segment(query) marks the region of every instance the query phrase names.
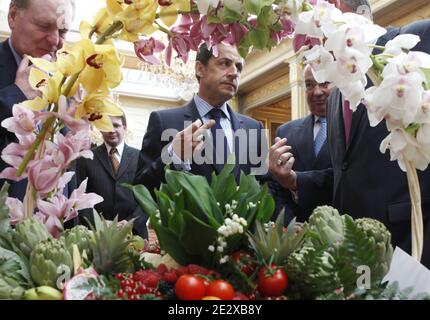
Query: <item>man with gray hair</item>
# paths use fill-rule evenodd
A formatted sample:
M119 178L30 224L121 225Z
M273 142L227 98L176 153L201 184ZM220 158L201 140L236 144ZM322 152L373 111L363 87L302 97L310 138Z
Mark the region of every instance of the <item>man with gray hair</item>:
M73 0L11 0L8 15L8 23L11 30L11 37L0 44L0 122L7 118L12 117L12 105L40 96L40 92L32 88L28 80L31 68L28 56L51 59L55 58L56 51L63 46L64 40L71 23L73 11ZM12 183L9 192L9 196L23 199L26 187L26 180L18 183ZM11 142L16 142L16 136L0 126L0 152ZM8 166L0 160L0 173ZM3 184L5 180L0 180L0 188Z
M349 214L354 218L367 217L377 219L386 225L392 236L392 243L411 253L411 204L406 174L399 167L397 161L390 161L390 153L382 154L379 150L380 144L389 133L384 122L375 127L370 127L366 107L361 104L354 113L350 110L348 101L343 97L338 89L334 89L329 97L327 107L327 140L331 157L332 169L297 172L292 169L295 159L286 145L288 141L278 139L269 152L269 165L272 176L285 188L297 193L297 203L309 206L315 205L324 190L333 190L332 198L327 200L342 213ZM388 28L388 32L377 41L377 45L383 46L399 34L416 34L422 39L412 50L430 53L430 20L421 20L400 28ZM424 246L421 263L430 268L430 169L418 172L421 189L424 224ZM368 1L358 0L329 0L338 5L342 11L356 12L359 6L368 5ZM279 159L281 165L277 164Z

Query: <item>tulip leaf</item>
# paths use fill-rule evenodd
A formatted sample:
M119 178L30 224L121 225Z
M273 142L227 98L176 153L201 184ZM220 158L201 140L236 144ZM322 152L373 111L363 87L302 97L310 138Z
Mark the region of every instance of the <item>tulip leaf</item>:
M134 185L134 186L129 184L123 183L122 186L126 187L132 191L136 200L138 203L144 210L147 214L151 215L155 215L157 210L158 210L158 206L156 202L154 201L152 196L147 188L143 185Z
M176 234L171 230L158 223L154 223L153 227L156 232L160 245L175 261L182 265L186 265L190 263L190 261L195 261L195 259L189 254L185 250L180 239L177 234Z
M169 217L169 210L173 211L174 208L172 206L169 197L164 193L160 191L155 190L155 192L157 199L160 216L163 225L166 226L168 225Z
M217 231L209 225L200 220L196 217L189 211L184 210L180 213L183 215L185 223L185 227L183 235L180 240L183 245L185 249L190 255L194 255L198 256L203 257L205 261L209 262L214 253L209 251L208 247L216 242L217 236Z

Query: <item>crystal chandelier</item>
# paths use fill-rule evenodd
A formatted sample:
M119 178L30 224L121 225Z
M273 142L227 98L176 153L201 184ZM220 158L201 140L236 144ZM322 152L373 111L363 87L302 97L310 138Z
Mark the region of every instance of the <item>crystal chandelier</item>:
M195 74L195 55L190 57L190 58L186 64L181 60L176 58L172 58L170 66L167 66L164 61L164 57L160 56L161 65L152 65L145 62L140 62L140 69L142 72L142 80L153 83L162 88L164 88L176 93L180 98L186 101L191 100L193 96L198 90L198 83Z

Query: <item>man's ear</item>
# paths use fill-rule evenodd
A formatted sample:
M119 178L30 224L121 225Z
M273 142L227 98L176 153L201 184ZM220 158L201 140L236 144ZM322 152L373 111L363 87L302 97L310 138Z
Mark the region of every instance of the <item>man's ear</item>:
M16 24L15 21L16 17L18 13L18 9L15 5L11 3L9 7L8 17L8 21L9 27L12 31L14 29Z
M200 61L196 61L195 70L196 75L200 78L204 77L206 68Z

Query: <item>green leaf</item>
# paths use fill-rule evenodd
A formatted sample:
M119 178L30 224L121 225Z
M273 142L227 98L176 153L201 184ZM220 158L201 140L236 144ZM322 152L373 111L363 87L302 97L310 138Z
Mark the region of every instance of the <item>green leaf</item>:
M251 14L259 16L263 7L267 6L271 6L273 4L274 0L245 0L244 3L245 12Z
M206 265L209 266L213 263L214 253L209 251L208 247L216 242L217 236L217 231L207 224L200 220L187 210L184 210L180 213L183 215L185 223L184 233L180 240L184 247L187 252L191 255L202 257Z
M223 23L227 24L231 24L239 21L242 19L242 15L235 11L231 9L226 6L224 6L224 7L221 14L221 19Z
M156 223L153 226L158 238L160 245L163 249L165 251L177 262L182 265L186 265L196 260L196 258L188 253L184 248L180 240L179 236L169 229L160 224Z
M148 215L153 215L155 216L157 209L158 211L158 206L156 202L154 201L152 196L147 188L143 185L135 185L125 184L124 182L123 186L129 188L133 193L135 198L138 203L144 210Z
M173 211L174 209L171 204L171 202L168 196L164 193L160 191L156 190L155 191L155 195L156 195L159 208L160 216L161 221L164 226L168 226L169 216L169 210Z
M270 29L266 27L259 27L256 29L254 29L249 32L250 41L253 46L258 49L265 49L267 45L270 38Z
M185 228L185 222L182 214L181 213L182 210L177 210L179 211L175 211L172 215L169 215L168 219L168 228L174 232L181 238L183 235Z
M6 202L8 195L9 183L5 182L0 192L0 235L4 235L10 231L11 230L9 216L9 210L6 204Z

